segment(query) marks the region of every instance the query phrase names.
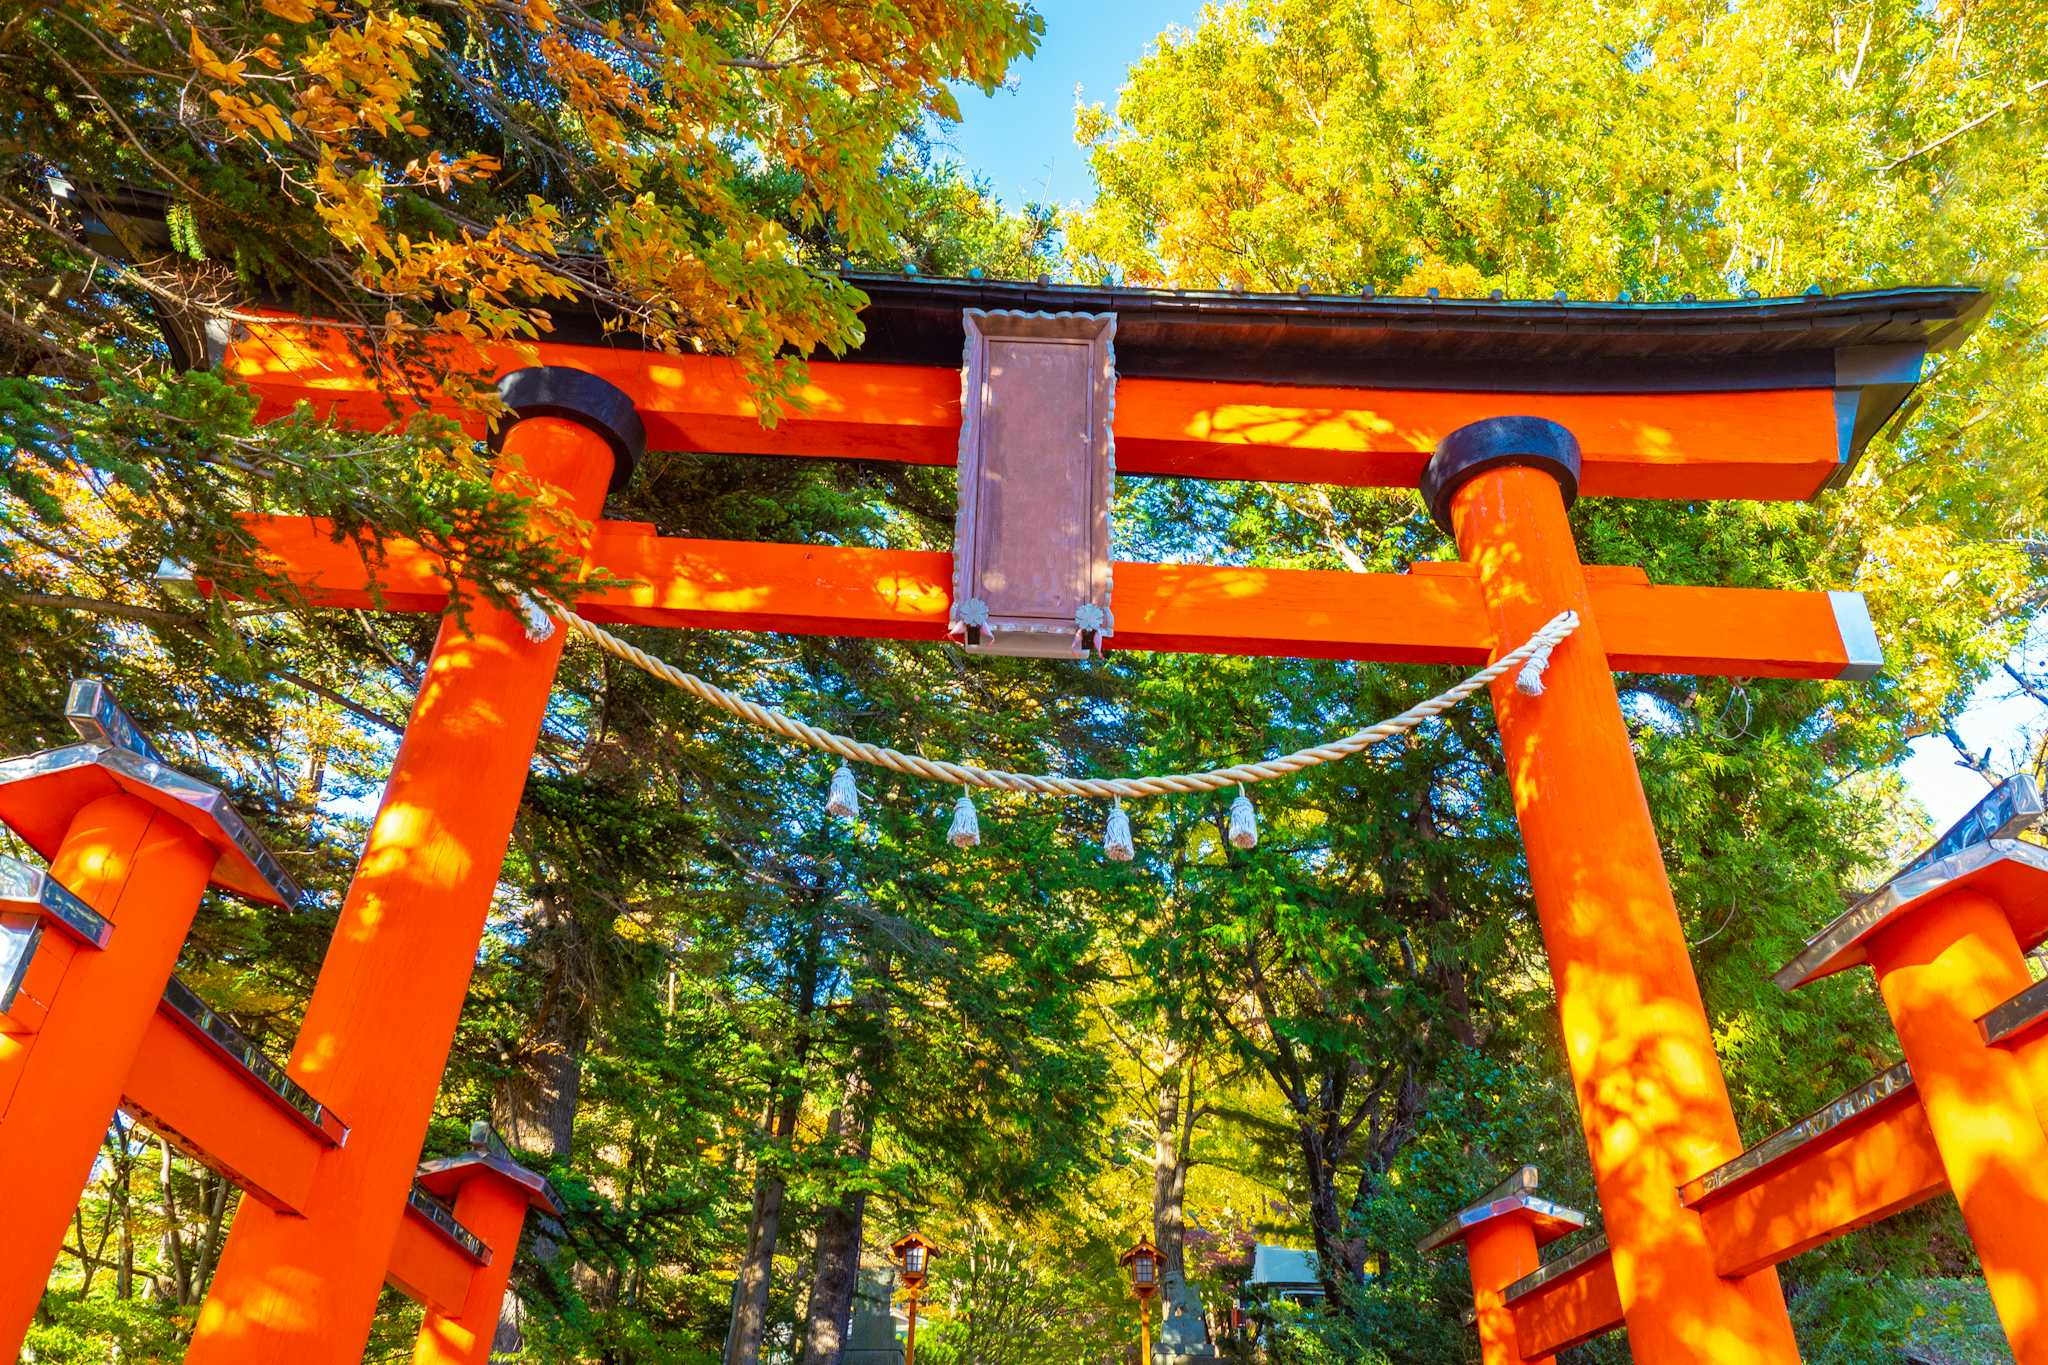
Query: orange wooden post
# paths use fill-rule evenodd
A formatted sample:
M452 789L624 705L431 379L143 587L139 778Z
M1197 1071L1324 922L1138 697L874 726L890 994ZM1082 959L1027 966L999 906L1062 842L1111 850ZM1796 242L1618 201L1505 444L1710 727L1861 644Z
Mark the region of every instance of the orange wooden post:
M1799 1355L1774 1271L1730 1281L1718 1276L1699 1217L1676 1200L1680 1183L1737 1155L1742 1149L1577 551L1566 515L1566 497L1577 487L1578 451L1570 432L1542 419L1503 417L1462 428L1442 442L1424 475L1423 491L1439 521L1452 527L1464 558L1476 566L1497 642L1521 641L1563 609L1580 613L1579 631L1555 649L1541 696L1522 695L1507 677L1492 688L1506 761L1558 1000L1564 1038L1634 1358L1639 1362L1793 1362Z
M414 1365L487 1365L525 1218L531 1208L560 1213L558 1197L542 1178L512 1163L488 1125L480 1123L472 1130L473 1153L430 1162L420 1168L417 1183L429 1193L452 1204L455 1217L490 1249L490 1261L476 1270L460 1311L453 1314L428 1309L416 1342Z
M1512 1313L1507 1309L1502 1290L1537 1268L1540 1258L1534 1228L1527 1219L1506 1218L1476 1229L1466 1238L1468 1268L1474 1293L1475 1321L1480 1341L1482 1365L1515 1365L1526 1360L1532 1365L1550 1365L1554 1356L1524 1357L1517 1342Z
M1900 915L1871 937L1865 949L1921 1095L1931 1132L1979 1256L1995 1304L2018 1365L2048 1365L2048 1168L2048 1145L2017 1058L1985 1043L1977 1017L2027 986L2030 978L2011 924L1999 902L1977 890L1963 888L1937 895Z
M121 1094L132 1058L151 1019L217 858L218 851L179 817L124 792L101 797L78 811L52 863L51 875L114 923L114 931L100 952L62 943L49 964L55 990L40 1030L25 1037L0 1034L0 1065L15 1073L0 1125L0 1169L8 1172L7 1234L0 1238L0 1359L18 1352Z
M381 804L294 1048L289 1073L348 1118L353 1132L347 1145L325 1154L304 1218L289 1215L243 1200L187 1358L198 1365L214 1362L356 1365L366 1343L416 1162L459 1016L564 640L562 629L531 641L518 614L476 603L465 626L452 615L443 623ZM609 385L577 371L520 371L500 384L516 420L503 441L503 479L523 476L560 491L563 507L580 519L597 514L609 483L626 474L644 439L628 400Z
M1541 1247L1584 1226L1584 1215L1536 1196L1539 1175L1533 1166L1522 1166L1513 1176L1418 1243L1417 1251L1426 1254L1459 1242L1465 1246L1474 1299L1474 1321L1480 1341L1482 1365L1549 1365L1553 1357L1545 1352L1525 1357L1505 1294L1507 1288L1539 1268Z

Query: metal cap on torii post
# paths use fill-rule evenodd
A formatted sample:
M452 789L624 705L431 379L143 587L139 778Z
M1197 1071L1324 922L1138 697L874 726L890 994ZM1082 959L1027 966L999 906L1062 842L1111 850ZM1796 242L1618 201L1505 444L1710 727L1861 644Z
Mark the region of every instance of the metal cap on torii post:
M1454 532L1450 509L1453 496L1466 483L1489 470L1506 466L1534 467L1549 473L1556 481L1567 509L1576 501L1582 466L1581 448L1573 432L1553 420L1528 416L1502 416L1460 427L1445 437L1425 466L1418 485L1421 497L1439 527L1449 534Z
M577 422L598 434L612 451L613 465L607 492L617 492L626 485L646 450L646 430L630 396L607 380L583 370L566 366L542 365L507 372L496 382L499 399L515 421L537 417L556 417ZM494 451L500 449L511 423L501 422L490 433L489 444Z

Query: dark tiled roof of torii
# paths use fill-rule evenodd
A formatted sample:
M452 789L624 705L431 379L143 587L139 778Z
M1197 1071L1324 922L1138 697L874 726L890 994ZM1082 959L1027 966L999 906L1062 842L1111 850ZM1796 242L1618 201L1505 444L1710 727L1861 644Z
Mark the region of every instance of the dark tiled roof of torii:
M866 342L848 359L959 366L962 308L1117 313L1116 361L1119 374L1251 382L1457 389L1637 392L1835 386L1838 351L1857 351L1867 358L1856 369L1886 368L1870 347L1936 351L1960 341L1988 312L1990 296L1972 287L1945 285L1773 298L1663 301L1521 300L1157 289L847 271L842 276L868 295ZM59 195L94 217L119 216L146 238L163 237L164 196L130 187L88 189L65 185ZM557 301L550 340L633 347L630 331L605 331L595 309Z
M1968 287L1917 287L1786 298L1661 302L1484 299L1164 290L849 272L846 278L869 296L866 343L850 359L956 366L960 356L960 310L967 308L1117 313L1116 361L1119 374L1267 382L1466 388L1482 363L1491 387L1509 389L1522 377L1538 388L1556 387L1566 366L1574 389L1676 386L1715 388L1771 384L1827 386L1835 382L1833 354L1841 349L1892 346L1936 350L1960 340L1982 318L1989 296Z

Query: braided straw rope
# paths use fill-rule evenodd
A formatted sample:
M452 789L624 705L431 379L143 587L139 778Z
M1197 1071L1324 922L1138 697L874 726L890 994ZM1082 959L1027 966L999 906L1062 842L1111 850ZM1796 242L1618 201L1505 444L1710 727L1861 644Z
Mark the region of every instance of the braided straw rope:
M800 721L772 708L762 706L664 662L585 619L555 600L540 598L542 608L576 634L604 651L710 704L756 726L842 758L965 787L1039 793L1099 799L1133 798L1206 791L1270 780L1359 753L1377 743L1413 729L1458 704L1494 680L1540 655L1537 665L1580 625L1576 612L1563 611L1522 644L1449 689L1389 719L1330 742L1270 760L1194 772L1126 778L1072 778L1046 774L1029 774L931 759L856 740Z

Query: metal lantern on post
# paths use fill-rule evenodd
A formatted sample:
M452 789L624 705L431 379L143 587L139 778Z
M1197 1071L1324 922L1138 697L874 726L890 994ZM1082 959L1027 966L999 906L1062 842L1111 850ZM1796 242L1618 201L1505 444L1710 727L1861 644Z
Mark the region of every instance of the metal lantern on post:
M1138 1242L1120 1257L1120 1264L1128 1268L1134 1293L1137 1299L1140 1331L1140 1365L1150 1365L1151 1353L1149 1315L1149 1301L1158 1293L1160 1268L1162 1259L1160 1250L1142 1235Z
M919 1304L928 1279L930 1259L937 1254L935 1245L914 1230L890 1246L891 1255L900 1273L906 1294L907 1324L904 1365L914 1365L916 1323Z

